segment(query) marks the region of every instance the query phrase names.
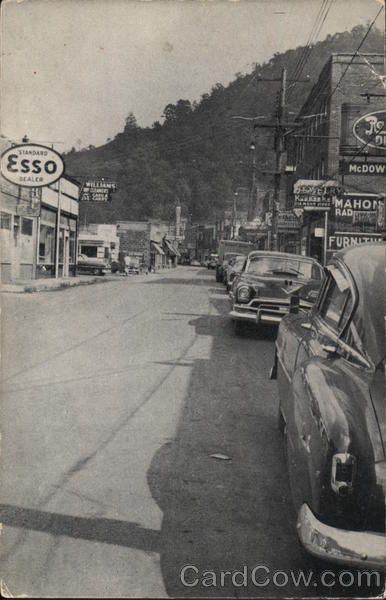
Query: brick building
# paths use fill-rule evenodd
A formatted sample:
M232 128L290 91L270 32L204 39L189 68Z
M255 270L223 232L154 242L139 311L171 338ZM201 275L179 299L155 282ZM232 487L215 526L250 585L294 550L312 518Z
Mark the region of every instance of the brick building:
M381 239L384 228L384 180L382 176L386 171L386 145L384 87L381 82L384 71L384 57L380 54L355 55L346 53L333 54L321 72L317 81L298 115L299 127L287 137L287 163L296 169L292 175L287 176L287 190L286 209L295 207L294 184L298 179L317 182L334 181L342 187L338 197L333 197L327 219L327 236L324 231L325 213L314 208L303 212L301 228L299 232L299 248L303 254L317 255L321 260L325 243L328 257L335 251L347 245Z
M117 224L117 234L119 238L120 246L120 255L138 257L143 267L151 267L156 270L169 266L176 266L179 255L175 239L168 235L170 223L145 221L119 221Z

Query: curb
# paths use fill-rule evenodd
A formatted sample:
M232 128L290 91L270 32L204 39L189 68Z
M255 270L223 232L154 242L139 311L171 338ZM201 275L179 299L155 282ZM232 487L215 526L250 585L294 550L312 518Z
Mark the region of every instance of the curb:
M86 285L115 282L121 282L136 281L136 278L144 274L138 275L128 277L118 276L92 277L80 280L74 278L66 280L58 281L56 285L54 284L49 285L48 282L55 281L52 279L48 279L46 283L42 282L33 284L33 282L19 285L17 284L4 284L0 285L0 294L4 293L9 294L35 293L42 292L59 291L70 288ZM167 271L161 271L149 275L151 278L158 275L164 275Z
M0 288L0 293L9 293L13 294L30 293L57 291L74 287L116 281L122 280L119 278L109 279L111 278L94 277L89 279L73 281L70 280L66 281L61 281L56 285L48 285L43 283L35 284L32 283L23 285L11 284L3 284Z

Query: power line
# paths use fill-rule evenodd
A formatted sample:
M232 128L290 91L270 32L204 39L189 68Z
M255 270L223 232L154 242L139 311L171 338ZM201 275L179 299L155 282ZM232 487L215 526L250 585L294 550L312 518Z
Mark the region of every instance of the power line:
M329 96L327 100L327 101L330 100L333 95L334 95L340 84L344 78L349 68L352 64L359 51L367 38L371 30L379 16L384 8L384 6L381 6L381 7L368 28L365 35L364 36L358 47L352 57L351 60L344 71L334 89Z

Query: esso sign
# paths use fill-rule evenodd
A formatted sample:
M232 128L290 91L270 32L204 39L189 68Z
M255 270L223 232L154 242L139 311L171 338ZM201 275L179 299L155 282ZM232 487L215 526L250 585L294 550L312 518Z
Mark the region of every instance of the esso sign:
M53 149L39 144L24 144L14 146L5 151L1 156L1 173L5 179L14 184L23 187L34 187L32 188L47 186L57 181L63 175L65 167L62 157Z

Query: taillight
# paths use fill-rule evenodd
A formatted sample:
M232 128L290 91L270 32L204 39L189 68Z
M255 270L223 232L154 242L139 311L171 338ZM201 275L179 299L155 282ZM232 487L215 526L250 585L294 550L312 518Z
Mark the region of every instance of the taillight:
M237 300L242 303L246 303L249 302L251 295L251 291L249 287L244 285L244 286L239 287L237 290Z
M334 492L341 496L349 495L352 492L354 483L356 467L356 460L354 456L348 453L337 453L332 456L331 486Z

